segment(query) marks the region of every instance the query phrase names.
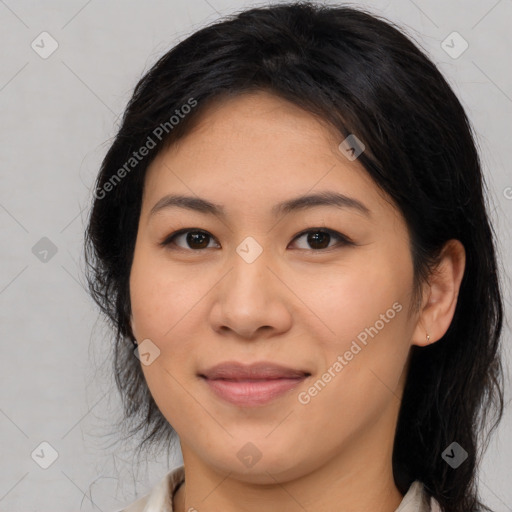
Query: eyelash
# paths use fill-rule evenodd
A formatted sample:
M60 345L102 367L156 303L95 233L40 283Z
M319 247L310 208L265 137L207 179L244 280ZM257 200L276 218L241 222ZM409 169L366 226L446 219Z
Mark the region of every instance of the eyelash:
M333 246L321 249L298 249L301 250L305 250L315 252L325 252L345 246L355 246L356 244L348 237L334 230L326 228L311 228L297 234L292 241L294 241L310 233L320 233L327 234L338 239L339 243ZM206 235L216 240L215 237L206 231L200 229L189 228L185 229L182 229L172 233L165 238L159 245L171 250L179 250L197 252L203 251L210 248L196 249L184 248L179 246L175 249L170 249L171 244L172 245L175 238L181 235L189 233L197 233Z

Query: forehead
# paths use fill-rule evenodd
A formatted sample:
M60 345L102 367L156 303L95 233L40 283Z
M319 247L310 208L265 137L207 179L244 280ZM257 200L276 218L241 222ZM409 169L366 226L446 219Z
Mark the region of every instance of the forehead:
M146 201L154 204L163 194L180 192L209 198L218 203L231 203L235 200L256 205L276 203L284 198L305 194L309 192L334 190L373 201L383 201L383 195L361 164L357 160L351 161L338 149L342 138L334 128L320 118L281 98L267 92L257 92L219 99L206 106L185 136L159 154L148 168L144 193Z
M339 138L333 127L329 127L326 122L285 99L265 91L258 91L239 94L235 96L223 96L207 100L205 105L198 105L192 122L185 135L171 145L177 153L183 145L189 148L193 145L203 150L214 144L216 150L226 149L235 145L239 146L245 142L271 142L281 144L284 150L289 145L307 139L312 144L322 141L324 147L326 136L334 142ZM279 135L278 140L274 139L274 135Z

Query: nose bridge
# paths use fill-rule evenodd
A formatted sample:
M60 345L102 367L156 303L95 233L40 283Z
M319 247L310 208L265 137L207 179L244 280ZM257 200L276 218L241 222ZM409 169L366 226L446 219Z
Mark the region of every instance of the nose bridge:
M235 252L231 258L232 271L229 285L240 299L251 300L256 300L261 299L261 295L270 290L268 279L270 273L267 267L269 263L268 258L268 252L252 237L246 237L236 248Z
M211 312L212 327L219 332L228 329L247 339L252 338L261 327L270 328L273 333L282 332L291 327L291 320L288 307L282 302L283 298L276 286L275 277L268 267L272 267L272 263L267 253L260 244L256 245L255 240L249 240L245 239L230 256L228 263L230 270L222 283L215 300L215 304Z

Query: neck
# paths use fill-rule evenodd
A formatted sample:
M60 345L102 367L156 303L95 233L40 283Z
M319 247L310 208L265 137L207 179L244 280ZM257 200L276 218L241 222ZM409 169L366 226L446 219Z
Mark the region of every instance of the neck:
M325 483L317 488L315 493L309 493L301 491L299 482L293 482L277 485L272 489L267 487L263 490L260 486L252 486L231 480L225 477L218 479L216 486L212 486L209 495L205 495L203 499L196 497L193 491L187 495L185 483L181 485L175 494L173 502L173 511L178 512L212 512L220 510L228 512L241 511L248 512L265 510L271 512L314 512L318 511L327 512L361 512L371 510L375 512L395 512L402 501L403 496L396 487L393 480L388 478L384 480L381 473L373 483L363 486L352 480L343 480ZM226 488L221 492L219 488L227 483ZM215 498L211 496L217 494Z
M247 481L247 475L222 470L205 464L193 451L182 445L186 479L175 495L174 512L198 511L203 512L215 512L221 510L225 512L258 512L262 510L269 512L340 512L395 512L404 497L394 483L392 468L392 444L389 440L389 430L377 421L372 429L364 434L358 431L358 439L347 440L343 448L334 456L316 466L313 460L309 462L309 467L300 468L298 477L290 478L277 474L273 475L270 468L261 468L258 483Z

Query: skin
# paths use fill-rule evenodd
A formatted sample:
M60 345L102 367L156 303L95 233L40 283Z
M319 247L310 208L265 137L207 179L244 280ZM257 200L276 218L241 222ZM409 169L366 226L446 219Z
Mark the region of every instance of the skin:
M133 331L138 343L149 337L161 353L149 366L142 365L147 384L162 413L179 434L185 469L185 482L173 498L176 512L252 511L395 512L403 497L394 484L391 461L394 435L411 345L431 344L442 337L452 320L465 262L464 250L459 241L450 241L443 252L436 275L423 285L420 309L411 309L413 274L408 232L404 219L365 172L358 160L350 161L339 151L340 135L313 116L270 93L260 92L217 101L209 106L188 135L156 156L148 170L130 280ZM312 375L292 391L261 407L236 407L216 397L196 373L228 359L246 363L268 360L293 368L307 369ZM308 390L366 328L372 326L397 302L403 307L322 390L305 405L298 401L298 394ZM355 209L319 206L275 216L270 210L276 203L319 191L336 191L361 201L370 211L369 217ZM168 193L201 197L225 207L225 218L172 206L150 216L150 209ZM357 245L341 245L336 237L325 238L323 248L315 249L301 231L325 227L349 237ZM184 235L166 247L159 245L171 233L183 228L207 231L212 236L189 246ZM250 264L235 251L247 236L253 237L264 251ZM247 468L236 455L250 441L261 452L261 460Z

